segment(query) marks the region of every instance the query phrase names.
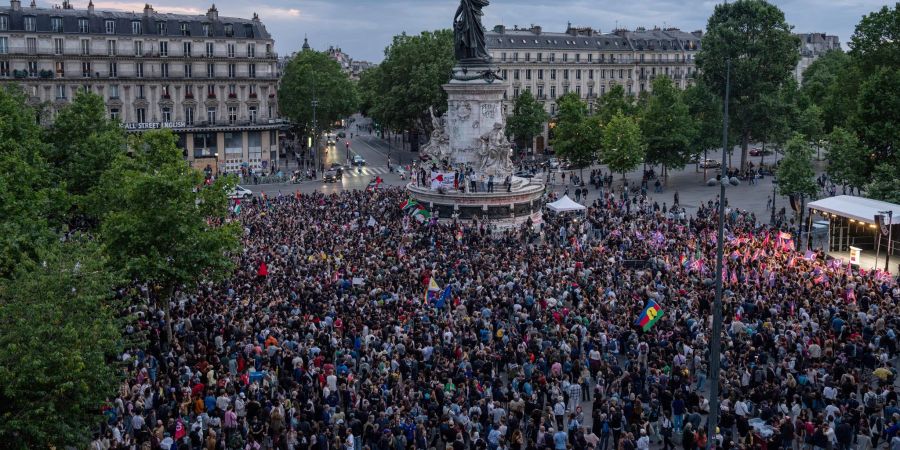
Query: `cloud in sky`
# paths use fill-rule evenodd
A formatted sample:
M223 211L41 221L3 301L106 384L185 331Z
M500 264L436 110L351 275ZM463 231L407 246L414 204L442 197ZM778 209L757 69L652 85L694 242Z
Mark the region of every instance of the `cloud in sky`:
M332 46L340 47L354 58L376 61L383 59L383 51L394 35L404 32L412 34L422 31L450 27L458 0L263 0L257 3L244 0L210 0L208 5L193 1L187 6L183 0L150 0L156 11L202 15L214 1L221 15L250 18L255 11L273 35L279 52L285 54L298 50L307 35L313 48L322 50ZM602 2L595 0L491 0L491 5L485 9L484 25L489 28L497 24L526 26L539 23L546 31L564 31L568 22L580 26L591 26L606 32L618 26L626 28L664 26L678 27L684 30L704 29L708 18L718 0L647 0L616 2ZM770 0L784 11L787 19L797 32L824 32L838 35L845 46L861 16L885 6L885 0ZM97 0L94 5L99 9L143 11L144 1ZM87 0L75 0L76 7L83 7Z

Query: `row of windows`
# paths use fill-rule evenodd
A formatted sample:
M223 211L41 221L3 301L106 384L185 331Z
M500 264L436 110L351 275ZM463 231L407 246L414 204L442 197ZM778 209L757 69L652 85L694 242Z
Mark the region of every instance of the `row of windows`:
M104 77L120 77L119 62L110 62L102 64L96 64L89 61L82 61L80 76L84 78L97 78L101 77L99 70L105 70ZM131 72L121 74L125 76L139 78L151 77L170 78L170 63L148 64L150 71L145 71L145 63L139 62L133 64ZM56 78L66 78L66 63L62 61L54 62L52 75ZM42 76L37 61L27 61L27 76L32 77ZM205 77L210 78L217 78L223 76L218 73L216 64L210 63L206 65ZM184 78L194 78L193 64L182 64L180 76ZM247 64L247 72L241 74L242 77L257 78L257 69L256 64ZM227 64L227 78L238 78L237 64ZM9 61L3 61L8 67ZM11 76L8 73L2 76Z
M586 88L586 96L583 95L584 91L581 86L575 86L573 90L568 86L562 86L562 96L573 92L582 98L592 98L606 94L606 85L599 85L599 92L595 92L593 85ZM539 100L546 99L544 86L536 86L536 96ZM550 86L549 91L549 99L557 99L557 86ZM519 97L521 89L517 87L513 89L513 98ZM640 83L637 88L642 92L648 89L646 83ZM627 94L633 94L633 86L629 84L625 88ZM509 99L505 91L503 96L504 100ZM525 90L530 91L530 87L526 87ZM679 82L679 87L682 87Z
M176 56L186 57L199 56L213 57L224 56L230 58L234 58L238 56L236 52L236 44L230 43L226 44L226 51L224 55L216 54L214 42L205 43L205 52L195 53L193 42L181 42L181 53L170 52L169 41L160 41L152 44L153 48L148 45L146 54L143 41L133 41L132 48L134 56L157 56L161 57ZM53 53L57 55L71 54L66 49L66 41L62 38L53 38ZM118 40L110 39L106 43L106 56L119 56ZM37 38L26 38L26 46L24 50L30 54L37 54L39 49ZM80 55L94 55L90 39L80 39ZM242 56L253 58L257 57L256 43L247 43L245 52ZM7 37L0 37L0 54L8 54L10 50ZM266 54L271 54L271 46L267 44Z
M671 61L678 62L691 61L693 55L665 54L657 54L655 53L647 55L643 53L639 55L637 60L641 62L654 61ZM612 62L617 61L624 62L633 61L631 55L621 54L616 59L616 55L611 53L607 55L602 53L598 54L596 58L594 53L586 53L586 62L590 63L596 61L601 63L608 61ZM520 61L519 56L519 52L515 52L508 55L507 52L500 52L500 60L503 62L511 61L516 62ZM534 62L544 62L544 53L539 52L535 54ZM582 53L573 53L574 62L582 62ZM548 53L548 62L556 62L556 53ZM570 53L562 53L561 62L569 62ZM532 61L532 53L526 52L524 55L524 61L528 62Z
M589 81L595 79L595 73L600 79L613 78L623 79L625 78L632 79L635 73L635 69L547 69L550 80L556 80L559 71L563 80L569 80L572 76L576 80L582 80L584 75ZM531 80L534 73L539 81L545 79L545 69L512 69L512 80L520 80L524 73L524 80ZM657 75L657 67L646 69L642 68L636 72L638 77L653 76ZM678 76L682 74L681 68L667 68L660 68L658 73L667 75ZM507 80L510 70L504 68L501 72L501 77ZM688 76L693 72L691 68L686 68L685 72Z
M50 17L50 32L64 32L63 17ZM102 32L106 34L116 34L118 21L112 19L106 19L103 23ZM23 16L24 31L35 32L37 23L36 16ZM86 18L78 18L77 29L80 34L90 34L90 20ZM131 35L144 35L143 22L139 20L131 20ZM158 35L168 35L168 22L162 21L156 21L155 26ZM189 22L180 22L180 36L191 36L191 27ZM202 31L200 36L213 37L212 24L205 23L201 25ZM0 15L0 31L9 31L9 15ZM234 24L225 24L223 31L226 37L234 37ZM245 24L245 37L253 37L253 28L251 24Z
M185 125L191 126L196 124L195 117L195 107L191 106L185 106L183 112ZM232 125L238 122L238 107L231 106L227 108L227 123ZM160 122L173 122L173 112L171 107L161 107L160 112ZM206 110L206 122L213 124L218 123L217 117L218 108L209 106ZM147 122L148 117L146 108L135 108L134 122ZM258 109L255 105L248 108L248 119L250 123L256 123L258 119ZM110 117L114 119L121 119L121 112L119 108L110 108Z

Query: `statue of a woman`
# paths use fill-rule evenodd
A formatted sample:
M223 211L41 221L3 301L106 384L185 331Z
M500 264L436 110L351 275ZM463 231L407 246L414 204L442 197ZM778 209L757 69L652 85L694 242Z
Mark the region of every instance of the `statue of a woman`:
M481 9L489 4L489 0L462 0L454 18L455 57L460 63L482 63L489 62L490 58L486 48L485 34L480 19L483 14Z

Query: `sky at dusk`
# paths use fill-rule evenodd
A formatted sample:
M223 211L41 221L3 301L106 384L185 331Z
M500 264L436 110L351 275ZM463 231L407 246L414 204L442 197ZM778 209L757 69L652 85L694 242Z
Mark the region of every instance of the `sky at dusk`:
M404 32L415 34L421 31L450 27L459 0L214 0L221 16L250 18L255 11L275 38L277 52L287 54L299 49L306 35L314 49L323 50L331 46L339 47L355 59L381 62L384 49L395 35ZM617 26L632 29L639 27L677 27L687 31L703 29L717 1L699 0L642 0L620 1L584 0L491 0L482 22L489 29L498 24L524 26L541 25L545 31L564 31L569 21L576 26L589 26L607 33ZM884 0L775 0L796 32L824 32L838 35L845 49L855 26L863 15L889 4ZM178 0L148 0L158 12L204 14L212 3ZM123 0L94 0L95 8L142 12L145 1ZM75 8L85 8L88 0L73 0ZM43 7L52 4L45 0L37 2Z

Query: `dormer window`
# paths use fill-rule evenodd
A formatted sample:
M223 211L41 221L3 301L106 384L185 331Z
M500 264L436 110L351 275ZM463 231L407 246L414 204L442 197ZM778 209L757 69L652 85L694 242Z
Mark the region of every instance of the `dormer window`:
M85 34L89 33L89 23L88 19L87 19L82 18L78 19L78 27L79 33Z
M167 35L167 23L165 22L157 22L157 31L159 35Z
M33 16L25 16L24 19L24 30L27 31L32 31L30 32L36 31L36 18Z
M181 34L183 36L190 36L190 32L189 25L187 22L183 22L180 24Z
M203 35L207 37L211 37L212 36L210 24L206 23L205 23L203 24L202 25L202 29Z
M132 21L132 34L134 35L138 35L142 34L142 23L139 21Z
M63 32L63 21L61 17L52 17L51 20L51 31L54 32L59 33Z
M254 36L253 26L251 24L247 24L244 26L245 32L245 37L249 38L253 38Z
M0 15L0 31L7 31L9 28L9 19L8 15Z
M226 24L224 27L224 33L226 37L233 37L234 35L233 25L231 24Z
M105 33L108 34L115 34L115 20L105 20Z

